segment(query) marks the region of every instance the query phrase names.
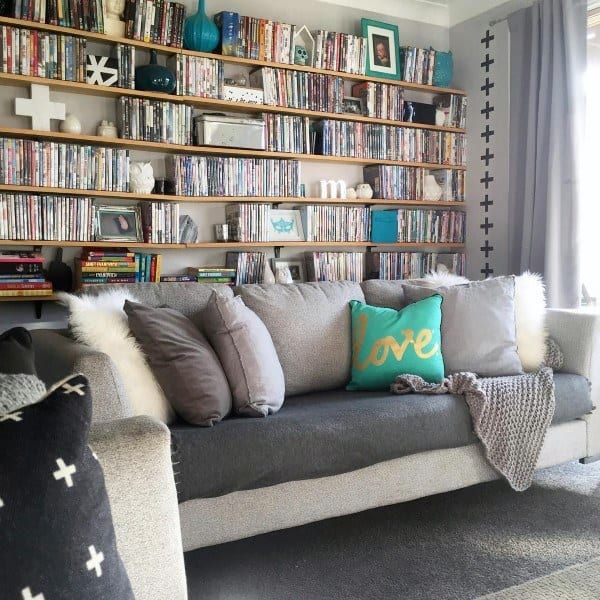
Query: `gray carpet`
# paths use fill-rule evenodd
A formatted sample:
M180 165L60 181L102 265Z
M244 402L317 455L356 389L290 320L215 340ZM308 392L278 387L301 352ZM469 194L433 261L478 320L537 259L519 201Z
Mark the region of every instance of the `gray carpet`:
M525 493L515 493L502 480L407 503L383 508L187 553L186 564L191 600L286 600L432 599L467 600L508 588L600 556L600 463L585 465L574 463L540 472L533 487Z

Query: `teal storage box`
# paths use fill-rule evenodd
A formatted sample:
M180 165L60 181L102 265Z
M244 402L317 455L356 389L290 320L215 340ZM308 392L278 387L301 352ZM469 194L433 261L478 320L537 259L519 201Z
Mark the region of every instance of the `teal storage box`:
M371 214L371 241L377 243L393 243L397 242L398 234L398 210L374 210Z

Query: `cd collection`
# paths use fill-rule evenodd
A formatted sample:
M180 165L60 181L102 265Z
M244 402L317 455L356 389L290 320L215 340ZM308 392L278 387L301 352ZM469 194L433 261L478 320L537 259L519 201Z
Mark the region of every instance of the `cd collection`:
M152 43L181 48L183 44L183 27L185 16L185 6L178 2L172 2L168 0L126 0L123 16L125 23L125 34L128 38Z
M446 201L456 201L461 202L465 201L465 171L450 169L438 169L431 171L431 173L442 190L442 194L439 200Z
M160 244L162 243L171 244L179 243L179 204L171 202L154 202L144 201L140 203L142 222L143 237L145 243Z
M413 209L398 209L398 242L419 243L463 243L465 234L465 212L457 210L435 210Z
M122 88L135 89L136 52L135 46L120 43L115 45L115 52L117 61L118 79L116 86Z
M402 79L407 82L422 84L432 85L435 66L436 52L433 48L425 49L408 46L401 49L401 69Z
M353 74L364 74L366 69L367 39L362 37L344 33L339 33L323 30L314 31L315 46L314 67L329 70L345 72Z
M360 282L364 280L364 260L365 254L358 252L306 252L305 259L307 270L307 279L310 281L341 281L346 280Z
M209 58L179 54L169 58L167 64L176 75L176 94L179 95L218 99L222 98L223 74L224 67L222 61Z
M380 83L368 82L363 82L352 86L352 96L360 98L361 102L362 114L372 118L379 118L399 121L403 121L404 99L404 90L399 86Z
M370 209L366 207L354 206L308 205L297 207L301 215L306 242L359 242L370 241Z
M16 0L7 4L13 7L13 14L15 18L79 29L94 32L104 33L104 13L102 0L90 0L86 1L76 0Z
M309 118L307 117L276 114L264 114L266 146L266 151L297 153L311 153L313 146L311 142L311 127Z
M461 96L453 94L443 94L434 98L434 102L438 108L442 109L447 115L445 125L452 127L465 128L466 124L467 100L466 96Z
M269 221L271 208L271 204L237 203L227 205L225 210L226 218L226 222L229 227L229 232L232 240L240 242L256 242L269 241Z
M265 262L265 256L264 252L226 252L226 267L236 269L236 275L235 284L240 285L252 283L261 283L262 279Z
M431 272L441 270L463 276L465 272L465 253L389 252L374 252L367 255L368 264L367 269L369 278L393 280L413 279L420 278Z

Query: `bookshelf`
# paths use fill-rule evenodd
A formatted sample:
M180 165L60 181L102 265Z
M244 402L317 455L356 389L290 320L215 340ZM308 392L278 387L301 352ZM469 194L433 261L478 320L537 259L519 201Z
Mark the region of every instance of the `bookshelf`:
M273 105L259 104L93 85L84 83L0 72L0 85L24 87L34 84L46 85L52 90L94 97L117 98L121 96L184 104L200 109L258 115L266 113L361 123L460 134L467 132L464 128L440 126L406 122L347 113L326 112ZM448 164L283 152L259 151L232 148L173 144L58 132L45 132L0 125L0 137L82 144L167 155L172 154L229 157L246 157L296 160L317 165L348 165L352 166L383 165L439 170L466 171L466 166ZM269 67L291 71L341 77L345 82L369 82L401 87L405 90L420 93L465 96L464 90L426 85L304 66L198 52L72 28L0 16L0 25L10 26L71 36L108 45L125 44L147 51L155 50L164 55L182 55L219 60L225 64L250 68ZM200 205L234 203L258 203L302 205L312 204L376 206L390 208L394 207L465 210L465 202L443 201L368 199L325 199L310 197L264 196L258 197L190 196L155 194L146 195L133 193L17 185L0 185L0 193L54 195L140 201L174 202ZM464 244L450 243L405 243L379 244L371 242L204 242L176 244L18 240L0 240L0 247L41 247L102 248L115 247L148 250L234 250L272 248L278 257L280 248L369 251L374 248L397 250L434 252L441 251L464 251ZM52 297L35 298L17 297L14 301L46 301ZM2 301L13 300L5 297Z

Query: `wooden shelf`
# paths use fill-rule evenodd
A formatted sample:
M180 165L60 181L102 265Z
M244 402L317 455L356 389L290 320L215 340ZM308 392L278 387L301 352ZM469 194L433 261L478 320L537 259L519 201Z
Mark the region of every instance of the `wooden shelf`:
M183 54L191 56L221 60L225 63L243 65L250 67L272 67L295 71L339 76L348 81L366 81L399 86L409 90L434 94L445 94L466 95L465 91L453 88L447 88L367 76L368 75L356 75L342 72L320 69L314 67L272 62L192 51L125 38L71 28L6 17L0 17L0 24L52 32L113 44L122 43L148 50L153 49L166 54Z
M279 152L205 146L190 146L114 138L109 138L93 135L71 134L60 132L50 132L8 127L0 127L0 136L16 138L41 139L51 141L70 143L88 144L137 150L177 154L231 156L242 157L287 159L311 162L365 165L394 165L439 170L445 169L466 170L466 165L450 165L435 163L423 163L408 161L400 161L337 156L329 156L309 154Z
M76 241L33 240L0 240L0 247L11 246L37 246L60 247L79 247L112 248L117 247L121 248L150 249L186 249L186 244L152 244L140 242L104 242L96 241L92 242Z

